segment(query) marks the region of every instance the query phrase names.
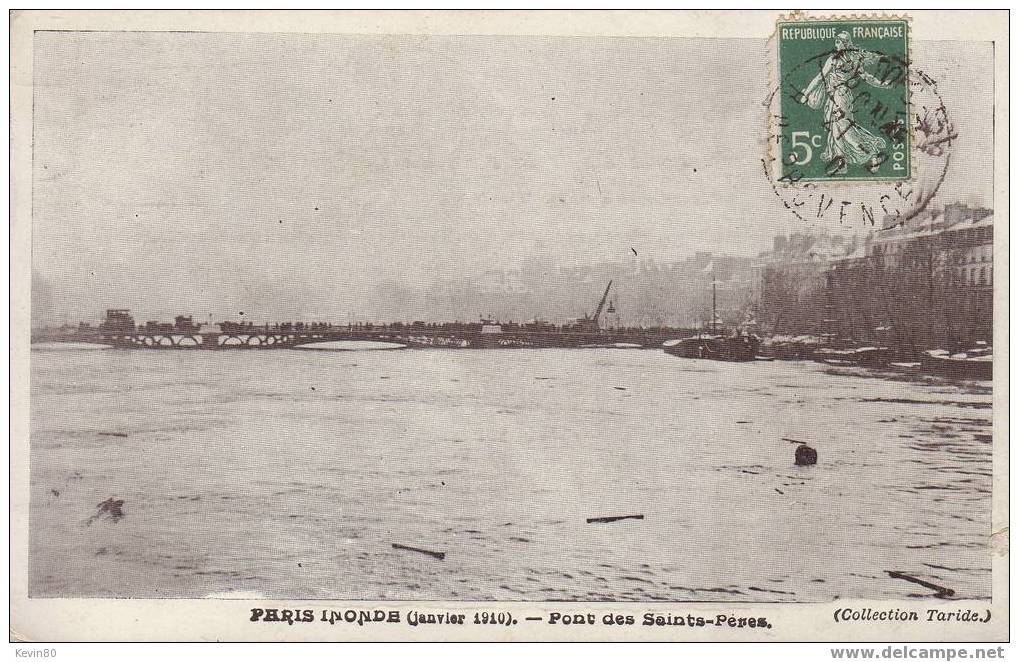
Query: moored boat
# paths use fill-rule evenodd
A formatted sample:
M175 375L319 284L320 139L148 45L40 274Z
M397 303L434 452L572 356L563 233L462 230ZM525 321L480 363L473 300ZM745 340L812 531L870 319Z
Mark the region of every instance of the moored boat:
M691 358L727 361L753 361L757 356L760 344L759 340L756 336L744 333L727 336L711 334L701 334L691 337L666 341L662 347L665 352L671 355L683 358Z
M809 335L801 335L799 336L773 336L764 340L762 344L762 353L766 356L778 359L789 360L797 360L810 359L813 352L821 346L822 340L819 336Z
M712 302L710 330L691 337L668 340L663 343L662 348L668 354L682 358L690 358L726 361L752 361L758 358L761 343L760 338L747 330L757 324L752 322L728 335L718 333L720 321L718 316L717 299L717 283L712 262L705 271L711 271Z
M946 350L933 350L923 353L922 364L924 371L953 378L964 379L991 380L993 375L993 354L989 348L981 348L953 354Z
M866 346L840 349L830 347L826 347L815 350L812 355L815 360L832 365L844 365L875 366L887 363L891 355L891 351L888 347Z

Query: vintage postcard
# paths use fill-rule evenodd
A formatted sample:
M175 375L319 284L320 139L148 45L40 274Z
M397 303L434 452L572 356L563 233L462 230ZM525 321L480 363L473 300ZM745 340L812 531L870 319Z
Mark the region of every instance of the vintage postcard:
M11 636L14 641L412 641L1002 642L1008 639L1008 13L972 11L962 21L937 12L619 12L15 12L11 17L12 173Z

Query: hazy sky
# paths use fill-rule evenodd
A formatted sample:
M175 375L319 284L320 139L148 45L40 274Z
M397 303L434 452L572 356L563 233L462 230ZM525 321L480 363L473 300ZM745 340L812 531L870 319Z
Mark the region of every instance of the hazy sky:
M132 307L144 319L180 311L220 317L245 309L277 318L296 314L342 320L383 279L419 283L516 265L539 246L564 260L626 259L633 249L663 262L701 250L751 255L769 246L773 234L804 228L783 209L760 171L767 87L763 40L739 40L277 35L255 34L39 32L35 37L33 268L52 309L73 318L94 318L104 306ZM915 61L936 80L960 135L948 179L937 199L991 205L991 45L987 44L914 44Z

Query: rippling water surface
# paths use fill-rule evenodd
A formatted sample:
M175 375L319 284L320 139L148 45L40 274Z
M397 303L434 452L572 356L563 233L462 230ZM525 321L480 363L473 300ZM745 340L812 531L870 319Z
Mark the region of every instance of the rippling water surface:
M226 591L285 598L512 600L826 601L835 598L900 598L929 592L884 573L895 569L954 589L958 598L987 598L990 593L991 399L989 385L907 381L802 362L732 364L678 359L658 351L564 350L305 352L295 350L218 352L72 351L32 353L30 593L35 596L195 597ZM793 467L794 445L782 437L810 442L820 454L815 467ZM121 520L89 519L110 496L124 501ZM643 514L645 519L587 525L586 517ZM445 561L391 547L393 543L446 552Z

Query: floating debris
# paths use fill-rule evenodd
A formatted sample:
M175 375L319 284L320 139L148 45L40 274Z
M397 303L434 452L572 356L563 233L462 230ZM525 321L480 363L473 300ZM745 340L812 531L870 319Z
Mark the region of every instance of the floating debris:
M904 398L890 398L876 397L874 398L862 398L858 402L869 403L913 404L940 406L955 406L963 408L984 409L991 409L994 403L988 402L964 401L940 400L920 400Z
M790 592L772 589L767 589L754 586L748 586L749 590L758 592L775 594L786 595L795 595L795 592Z
M896 571L886 571L885 571L890 577L900 579L914 583L936 591L935 597L949 597L955 595L955 590L945 587Z
M817 461L817 453L815 449L804 444L799 446L798 446L795 452L795 464L798 466L808 466L815 465Z
M445 556L445 552L438 552L404 545L397 543L392 543L392 548L400 550L411 551L427 555L440 560L444 560Z
M609 523L627 519L644 520L644 514L640 514L638 515L608 516L602 517L587 518L586 523Z
M115 523L126 516L122 509L125 502L121 499L115 499L111 497L97 505L97 512L88 519L86 524L90 525L95 521L99 519L106 518Z

